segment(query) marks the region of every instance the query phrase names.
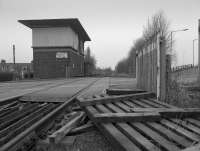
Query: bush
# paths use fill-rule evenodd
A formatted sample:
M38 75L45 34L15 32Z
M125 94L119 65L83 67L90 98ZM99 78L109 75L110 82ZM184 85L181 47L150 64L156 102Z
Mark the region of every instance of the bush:
M169 87L169 91L166 102L167 103L180 107L187 108L200 107L200 106L199 97L200 99L199 91L196 92L196 93L193 91L189 91L182 86L181 84L174 80L172 82L171 80ZM191 96L192 94L192 98Z
M9 81L13 80L14 74L11 72L0 72L0 82L5 81Z

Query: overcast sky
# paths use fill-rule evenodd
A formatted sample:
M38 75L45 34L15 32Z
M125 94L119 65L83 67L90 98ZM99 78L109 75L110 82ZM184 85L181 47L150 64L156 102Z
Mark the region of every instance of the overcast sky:
M20 19L39 19L62 18L78 18L88 33L92 40L91 42L86 42L86 46L90 46L93 54L94 54L97 60L97 65L100 67L114 67L118 61L126 56L132 45L134 40L142 36L143 26L147 23L147 19L160 10L163 10L171 24L171 30L183 29L184 28L189 28L189 30L184 32L178 32L173 35L176 41L175 48L178 57L177 65L192 63L192 40L198 37L198 20L200 17L200 0L0 0L0 59L6 59L7 62L12 62L12 44L16 44L16 62L30 62L32 59L32 33L30 29L17 22ZM196 40L195 47L195 61L197 64L197 42Z

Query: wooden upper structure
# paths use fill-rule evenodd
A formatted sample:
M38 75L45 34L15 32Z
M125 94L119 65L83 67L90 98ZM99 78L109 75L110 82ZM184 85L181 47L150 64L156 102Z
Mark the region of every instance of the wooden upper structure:
M27 20L19 20L19 22L32 29L32 38L33 58L33 62L34 76L37 78L59 78L79 76L83 76L84 72L84 42L91 40L87 33L83 27L78 19L74 18L68 19L49 19Z

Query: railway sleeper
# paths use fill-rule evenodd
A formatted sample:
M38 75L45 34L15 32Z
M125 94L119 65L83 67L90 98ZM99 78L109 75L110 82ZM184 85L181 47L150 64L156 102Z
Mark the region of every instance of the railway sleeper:
M11 118L17 115L18 114L25 112L31 108L36 107L34 106L38 106L38 104L31 104L29 103L18 107L18 110L14 112L12 112L12 113L7 115L0 118L0 122L3 122L10 119Z
M12 107L18 104L18 101L14 101L14 102L9 103L5 105L0 106L0 111L7 108Z
M55 106L50 106L52 107L48 108L39 114L34 117L35 118L29 119L31 120L25 123L19 127L17 128L13 131L4 137L0 139L0 146L4 144L5 144L14 137L19 134L27 128L29 127L40 119L45 115L51 111L54 107Z
M6 118L5 120L0 120L1 121L2 121L2 124L0 124L0 130L4 129L4 128L20 119L21 118L22 118L27 115L33 112L39 108L41 107L37 106L29 106L29 107L24 110L23 109L20 113L20 111L15 114L17 115L14 115L8 119Z
M16 106L4 109L0 111L0 118L4 117L5 116L18 110L19 109L19 105L16 105Z
M31 119L32 118L34 118L34 116L40 113L44 110L47 109L52 106L52 104L48 104L48 106L46 103L46 105L42 107L38 110L37 111L32 113L29 115L24 117L15 123L12 124L4 129L0 131L0 138L7 134L11 131L12 131L18 127L22 124Z

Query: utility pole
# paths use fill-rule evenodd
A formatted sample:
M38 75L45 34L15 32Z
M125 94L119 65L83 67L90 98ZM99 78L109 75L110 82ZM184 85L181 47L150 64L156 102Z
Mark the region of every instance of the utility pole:
M13 79L16 80L16 75L15 62L15 45L13 44L12 48L13 46L13 70L14 74Z
M187 29L183 29L172 31L170 33L170 37L171 41L170 39L171 43L171 52L172 54L172 49L173 43L172 45L173 41L172 37L173 39L172 35L173 33L181 31L186 31L190 29L185 28Z
M15 66L15 45L13 43L13 63Z

